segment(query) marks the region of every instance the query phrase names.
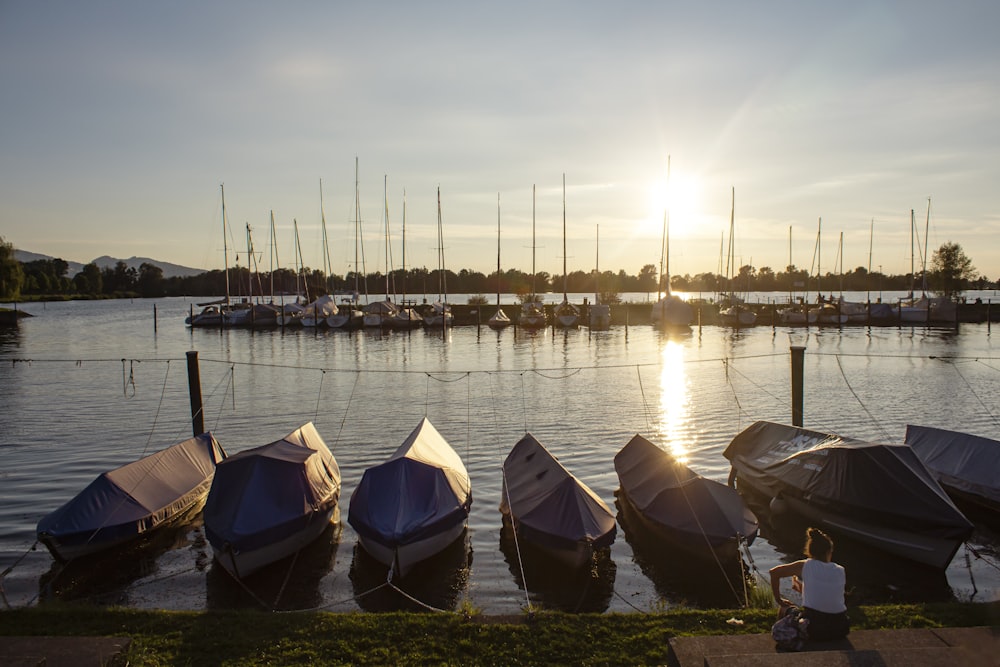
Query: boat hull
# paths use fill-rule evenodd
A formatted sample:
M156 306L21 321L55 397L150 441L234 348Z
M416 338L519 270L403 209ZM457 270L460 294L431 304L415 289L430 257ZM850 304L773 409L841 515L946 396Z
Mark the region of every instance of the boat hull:
M704 535L677 530L646 515L632 501L627 492L619 491L617 495L621 511L628 519L629 525L643 531L646 539L680 552L699 561L716 561L729 564L738 563L739 555L740 539L734 536L721 540L707 540Z
M464 520L442 531L413 542L393 547L385 545L371 538L362 535L358 536L360 544L371 556L381 563L392 569L394 573L400 577L405 577L415 565L434 556L444 550L461 536L466 527Z
M337 507L336 500L331 500L325 508L312 513L305 526L286 535L279 539L252 550L244 551L235 551L227 545L212 545L214 555L217 562L236 579L242 579L271 564L295 553L318 538L326 529L331 522Z
M948 566L961 544L960 540L936 538L896 529L889 526L872 524L855 518L836 514L825 508L794 498L785 498L789 508L819 527L902 558L943 570Z

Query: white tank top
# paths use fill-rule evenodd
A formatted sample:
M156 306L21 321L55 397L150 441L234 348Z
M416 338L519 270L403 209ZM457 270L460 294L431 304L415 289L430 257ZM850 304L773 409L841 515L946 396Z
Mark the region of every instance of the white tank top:
M833 562L827 562L808 558L803 565L802 584L803 606L822 612L834 614L846 611L844 596L846 581L846 574L843 567Z

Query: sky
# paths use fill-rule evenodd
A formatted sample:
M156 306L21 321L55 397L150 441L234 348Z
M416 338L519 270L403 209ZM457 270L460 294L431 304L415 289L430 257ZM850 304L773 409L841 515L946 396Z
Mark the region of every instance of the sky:
M1000 279L1000 39L1000 3L854 0L837 3L769 2L315 2L168 2L0 0L0 236L19 249L85 263L100 256L145 257L206 270L247 263L248 225L258 268L296 267L296 225L303 264L342 275L355 267L355 220L360 218L362 269L385 271L387 227L391 267L437 267L439 189L445 267L490 273L498 267L549 272L607 270L633 273L662 261L664 219L669 218L669 271L675 275L726 271L731 228L734 266L835 270L862 267L895 275L920 266L922 249L958 242L980 274Z

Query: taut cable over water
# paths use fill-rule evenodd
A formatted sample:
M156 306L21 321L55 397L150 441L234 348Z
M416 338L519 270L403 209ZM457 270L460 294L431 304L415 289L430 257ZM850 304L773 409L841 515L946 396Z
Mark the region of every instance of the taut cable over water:
M581 442L597 437L612 443L618 430L627 428L632 414L621 415L619 423L593 425L589 422L600 410L601 420L608 417L602 406L590 403L591 397L580 392L585 385L605 385L610 378L616 381L602 394L609 403L613 393L628 393L627 386L631 384L639 400L629 397L613 404L641 404L646 427L662 441L665 431L664 415L653 405L656 388L651 392L648 386L648 368L663 369L660 361L648 363L636 354L634 344L628 340L632 357L626 354L616 356L606 363L583 363L567 354L565 364L546 363L547 356L541 356L540 363L530 365L498 359L509 348L498 345L497 368L486 368L454 364L446 370L427 370L407 359L402 359L395 368L384 365L359 366L354 358L315 356L316 364L283 362L289 357L276 357L274 362L246 360L235 354L230 359L223 354L210 354L201 361L208 369L224 364L224 370L213 380L214 388L206 395L206 411L215 413L211 420L217 429L239 423L245 432L256 422L266 427L309 411L317 422L332 423L337 433L334 446L352 431L349 426L368 419L374 407L390 424L398 413L417 406L425 416L442 408L442 398L434 391L441 386L442 396L450 397L445 404L454 424L462 426L467 431L466 459L473 458L476 441L482 439L483 430L476 425L483 406L489 409L497 452L501 450L512 418L521 424L525 433L533 420L544 428L572 429ZM881 433L883 438L890 439L891 410L880 406L887 390L880 385L866 386L879 378L879 363L894 364L898 360L929 372L913 375L915 381L940 382L942 374L932 373L928 360L945 361L955 372L950 387L957 387L957 400L964 400L993 425L997 425L997 417L985 399L986 391L977 385L973 367L1000 373L993 363L998 357L980 354L947 356L920 354L896 354L880 349L867 354L815 351L809 353L810 395L827 403L856 404L865 415L850 428ZM157 430L180 429L175 422L165 425L164 413L169 414L173 404L180 405L177 379L171 377L170 364L174 357L145 356L105 358L95 354L95 358L31 358L16 356L0 356L0 364L8 360L10 368L18 368L18 383L46 383L52 369L63 375L78 373L71 381L79 384L81 377L96 377L96 382L108 384L103 388L87 381L96 402L111 394L122 400L122 385L118 385L114 373L100 372L105 365L121 366L129 405L114 402L102 406L103 412L110 412L119 404L124 423L135 436L135 426L146 421L149 425L141 452L148 452ZM695 377L691 391L719 392L716 378L720 375L730 388L722 405L728 403L729 420L722 426L714 425L712 430L722 432L731 428L731 417L738 416L740 424L747 419L787 413L788 398L782 382L777 382L760 372L761 367L780 366L787 353L758 354L760 347L745 354L706 354L704 358L685 358L682 363ZM440 606L428 605L403 582L386 582L325 603L311 608L326 609L351 603L377 590L399 583L401 596L413 603L441 610ZM967 545L966 563L956 562L953 567L965 567L973 583L974 595L980 594L981 583L972 578L976 562L997 570L990 550ZM176 563L174 569L159 577L143 577L124 586L122 592L139 587L153 588L154 583L177 578L204 575L204 569L192 568L177 569ZM253 395L274 377L294 383L287 401L269 401ZM277 573L282 583L277 598L262 607L272 610L282 604L296 604L285 600L295 576L291 570L301 564L301 558L295 557L287 569ZM489 559L477 560L476 576L485 578L483 585L508 590L511 584L499 569L489 570ZM415 399L413 407L398 400L398 393L389 394L383 403L373 403L380 387L394 384L415 388L407 395ZM559 407L567 416L556 423L540 402L551 396L561 397ZM843 420L831 417L828 410L817 407L807 416L813 424L835 421L839 430L843 430ZM520 577L524 585L525 604L530 611L536 609L535 590L526 580L522 565ZM625 593L619 572L619 580L610 593L629 606L641 611L630 599L634 594ZM9 565L0 577L0 590L4 580L14 570L24 568L30 550ZM699 420L717 420L718 412L687 416L695 426ZM421 402L419 385L408 379L416 374L423 374L424 396ZM348 441L348 457L363 455L358 445ZM26 438L23 446L41 451L39 440ZM459 380L466 380L466 391L445 389ZM751 571L757 571L753 553L747 548L746 557ZM390 343L401 349L412 339L394 338ZM865 359L874 369L850 363L851 358ZM723 435L716 435L699 442L713 445ZM155 361L168 364L161 375L155 367ZM496 514L492 509L482 524L492 523ZM632 372L636 374L630 383L617 381ZM565 400L577 401L582 410L573 405L566 411ZM555 381L562 386L557 392L551 388L556 386L542 381ZM65 412L70 422L75 418L71 408ZM626 564L620 553L617 557L620 569ZM520 404L522 415L508 408ZM81 430L83 440L96 438ZM322 590L336 592L332 582ZM338 559L335 569L339 574L343 563ZM510 337L499 337L498 342L509 343ZM492 351L491 337L483 346ZM96 417L107 426L109 417ZM507 381L511 373L516 374L517 381ZM57 574L50 588L58 588ZM601 457L600 451L591 455L595 461ZM743 604L747 603L748 594L744 589ZM738 600L741 595L733 588L732 593ZM156 385L160 386L160 392L149 391ZM103 597L113 593L106 590L99 594ZM80 417L87 415L85 406L80 412ZM390 344L386 356L394 354ZM600 466L594 462L590 474ZM243 370L237 379L237 365ZM249 440L237 440L241 447ZM990 576L979 570L980 578ZM481 526L471 531L485 532ZM521 544L516 547L519 560ZM372 341L360 341L373 347ZM314 385L312 373L318 373ZM488 380L485 388L480 379ZM695 413L701 407L696 402ZM734 348L742 341L737 338ZM26 509L16 510L23 515ZM547 345L538 345L543 351Z

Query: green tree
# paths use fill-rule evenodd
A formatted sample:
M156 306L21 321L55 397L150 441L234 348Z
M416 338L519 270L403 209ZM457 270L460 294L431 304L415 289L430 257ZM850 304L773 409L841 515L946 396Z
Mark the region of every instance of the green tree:
M13 244L6 241L0 236L0 298L7 300L15 300L19 298L24 282L24 273L20 262L15 259Z
M959 244L951 242L946 242L933 252L931 263L931 271L932 289L940 295L950 297L965 289L968 282L976 278L976 271L970 259Z
M163 272L160 267L144 261L139 267L138 288L141 296L145 298L157 297L161 297L165 294Z
M81 294L99 294L103 292L103 278L101 269L95 263L89 263L83 267L82 271L73 277L73 284L77 292Z
M658 286L660 281L657 268L652 264L645 264L640 270L638 276L638 291L649 292L658 291Z

